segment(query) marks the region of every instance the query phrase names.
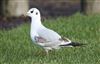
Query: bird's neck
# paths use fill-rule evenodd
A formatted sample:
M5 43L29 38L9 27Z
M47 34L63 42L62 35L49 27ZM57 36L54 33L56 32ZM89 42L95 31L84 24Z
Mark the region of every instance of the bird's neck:
M36 18L34 19L33 17L31 20L31 34L33 34L33 32L37 32L40 28L44 28L44 27L41 22L41 19L39 17L38 19Z

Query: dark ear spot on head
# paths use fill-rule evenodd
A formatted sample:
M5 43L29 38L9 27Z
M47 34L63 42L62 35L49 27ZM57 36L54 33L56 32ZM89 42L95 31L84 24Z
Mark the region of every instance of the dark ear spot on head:
M38 12L36 12L36 15L38 15Z
M33 13L33 11L30 12Z

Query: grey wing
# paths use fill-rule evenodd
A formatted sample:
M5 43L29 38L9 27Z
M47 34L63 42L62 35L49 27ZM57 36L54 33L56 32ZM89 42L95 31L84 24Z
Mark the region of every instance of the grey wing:
M48 41L52 42L59 41L60 38L61 40L61 36L56 32L52 30L48 29L42 29L38 31L38 35L43 38L47 40Z
M65 45L71 43L71 41L69 39L65 38L61 38L61 36L56 32L52 30L48 29L40 29L42 30L38 31L38 35L43 38L41 39L44 40L44 43L48 43L44 45L48 46L52 46L61 45Z

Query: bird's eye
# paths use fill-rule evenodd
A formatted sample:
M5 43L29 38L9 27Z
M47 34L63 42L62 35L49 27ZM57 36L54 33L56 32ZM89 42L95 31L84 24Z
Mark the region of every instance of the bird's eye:
M38 15L38 12L36 12L36 15Z
M30 12L33 13L33 11Z

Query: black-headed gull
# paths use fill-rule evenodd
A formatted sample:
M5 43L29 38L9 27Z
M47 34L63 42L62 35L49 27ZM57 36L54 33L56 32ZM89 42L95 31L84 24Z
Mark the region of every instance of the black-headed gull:
M67 38L63 37L65 38L62 37L56 32L50 29L49 29L42 25L41 21L41 17L40 12L37 8L31 8L27 13L28 16L31 17L31 29L30 34L33 42L34 42L39 45L43 47L48 54L49 49L50 50L55 49L59 49L61 47L65 46L69 46L73 47L82 45L83 44L73 42Z

